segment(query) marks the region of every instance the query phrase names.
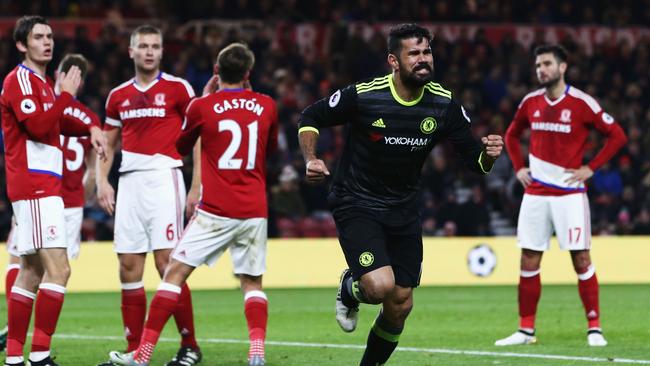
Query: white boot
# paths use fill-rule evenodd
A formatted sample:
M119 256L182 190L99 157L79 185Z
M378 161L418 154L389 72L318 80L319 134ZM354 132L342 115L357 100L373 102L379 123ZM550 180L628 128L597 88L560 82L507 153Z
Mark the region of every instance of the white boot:
M521 330L519 330L507 337L496 341L494 346L504 346L535 344L538 341L534 335L534 331L532 334L528 334Z

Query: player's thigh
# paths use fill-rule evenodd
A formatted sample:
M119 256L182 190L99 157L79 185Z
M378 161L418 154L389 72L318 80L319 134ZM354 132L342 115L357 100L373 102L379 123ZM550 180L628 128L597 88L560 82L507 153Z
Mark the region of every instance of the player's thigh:
M142 186L139 172L131 172L120 175L116 201L115 216L114 245L114 249L118 254L141 253L146 253L150 250L146 230L145 223L142 216L143 210L141 201L142 193Z
M352 272L354 280L357 280L365 274L385 266L390 266L390 262L386 248L386 239L383 226L377 219L377 214L369 210L353 208L338 209L333 212L334 221L335 221L338 233L338 238L347 263Z
M241 221L234 243L230 247L230 252L233 264L233 269L235 274L243 274L251 276L261 276L266 271L267 229L267 218L249 218Z
M421 273L423 257L422 228L420 218L414 213L412 217L402 222L398 225L391 225L386 228L387 240L387 248L388 254L395 278L395 284L404 288L413 288L419 285Z
M12 257L20 257L20 253L18 252L17 243L17 229L15 216L16 215L12 216L10 233L9 231L6 246L7 244L7 251L10 256L10 264L11 262Z
M144 211L148 221L147 230L152 250L166 249L173 248L180 237L183 230L185 198L186 194L183 179L179 169L158 170L146 182L147 192L143 199Z
M234 241L237 230L241 220L226 218L210 214L198 209L196 213L190 221L183 235L172 252L171 257L180 262L184 263L193 267L197 267L203 264L213 265Z
M26 200L22 200L14 202L12 204L16 221L16 232L14 237L16 244L17 253L23 255L34 254L38 250L44 248L66 248L66 236L64 216L64 205L61 197L55 196L50 196L37 199Z
M83 207L64 208L64 213L66 232L67 248L68 258L73 259L78 257L80 249L81 235L81 227L83 219Z
M579 250L590 249L591 243L591 229L589 205L588 199L586 193L577 193L567 195L554 197L551 204L553 220L557 237L561 248L564 250Z
M543 251L548 250L553 230L550 202L548 196L524 194L520 208L517 229L517 235L518 245L520 248L538 251Z

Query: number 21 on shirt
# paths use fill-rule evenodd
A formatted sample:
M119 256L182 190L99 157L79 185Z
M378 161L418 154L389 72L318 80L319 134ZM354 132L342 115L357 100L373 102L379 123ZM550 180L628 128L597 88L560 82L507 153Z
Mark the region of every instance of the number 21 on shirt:
M235 154L241 149L243 131L239 124L235 121L231 119L226 119L218 121L218 132L231 132L231 140L223 154L218 161L218 168L225 170L237 170L242 169L243 159L238 158L234 158ZM257 148L258 128L258 120L246 125L248 141L248 148L245 166L245 170L253 170L255 166Z

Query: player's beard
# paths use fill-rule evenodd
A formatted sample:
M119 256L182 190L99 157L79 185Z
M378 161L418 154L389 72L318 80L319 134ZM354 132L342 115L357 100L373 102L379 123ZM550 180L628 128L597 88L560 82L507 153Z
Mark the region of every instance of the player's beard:
M545 88L552 88L558 84L561 78L561 76L559 72L552 77L550 77L544 82L540 80L539 81L541 86Z
M402 63L398 61L399 67L399 72L400 78L405 85L409 87L418 88L423 86L427 83L433 80L433 68L429 64L425 63L419 64L411 71L407 70ZM423 68L429 70L428 76L419 76L416 72Z

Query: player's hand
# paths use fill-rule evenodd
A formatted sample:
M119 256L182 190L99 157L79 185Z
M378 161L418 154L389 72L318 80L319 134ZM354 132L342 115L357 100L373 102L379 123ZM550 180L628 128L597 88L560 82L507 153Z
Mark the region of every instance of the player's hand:
M109 215L113 215L115 210L115 193L113 187L107 182L97 183L97 200L101 208L106 211Z
M193 187L189 190L186 201L186 206L185 210L186 218L190 219L195 212L198 205L200 201L201 196L200 187Z
M584 165L577 169L569 169L565 170L565 172L573 174L564 181L568 184L572 184L577 182L579 183L583 183L587 180L592 177L594 173L592 169L588 165Z
M99 127L93 126L90 129L90 140L93 147L97 153L100 159L105 162L107 161L106 150L107 152L107 140L105 134Z
M218 75L214 74L209 80L204 87L202 92L202 96L208 95L212 93L213 93L219 89L219 79Z
M532 183L532 177L530 173L530 169L525 167L520 169L519 169L516 174L517 179L518 179L523 186L526 187Z
M63 72L59 75L60 82L59 84L61 92L67 92L74 96L76 96L80 86L81 82L81 73L80 69L76 66L71 66L67 73Z
M319 183L323 181L325 177L331 175L325 164L321 159L311 159L306 164L306 178L307 182L312 183Z
M488 156L495 160L501 153L503 149L504 144L502 136L498 135L489 135L486 137L482 137L481 142L482 140L484 150Z

